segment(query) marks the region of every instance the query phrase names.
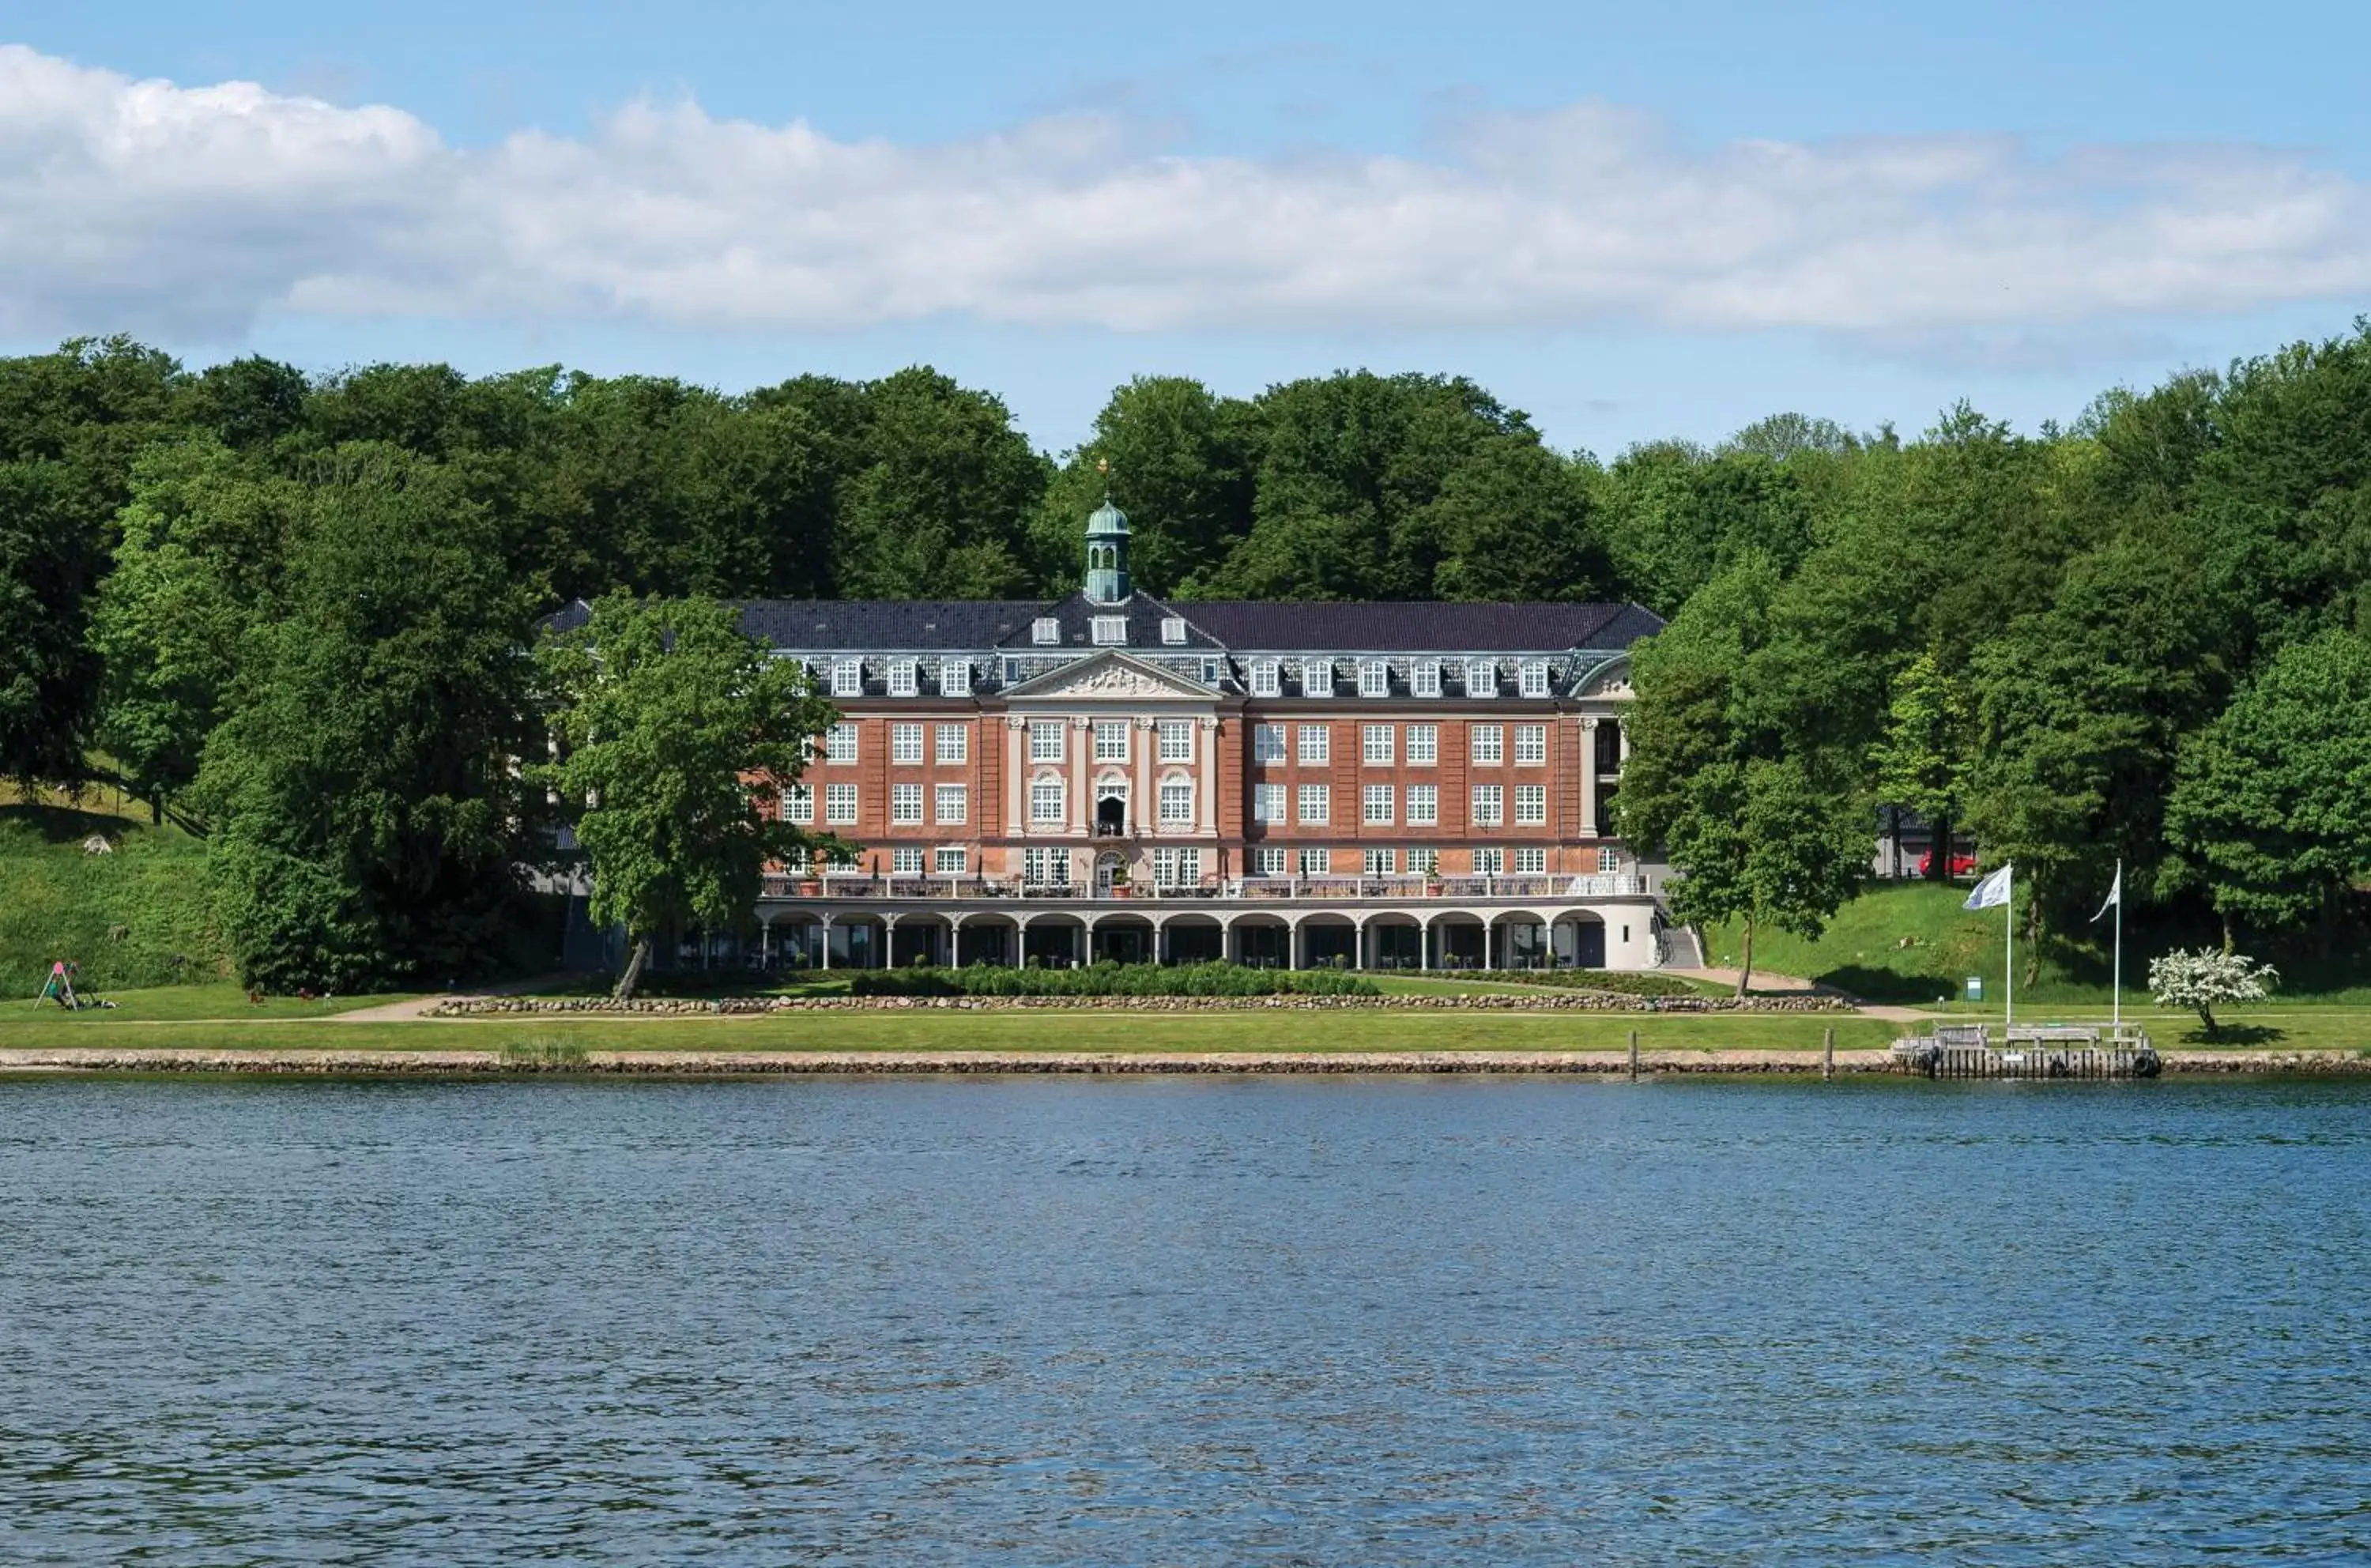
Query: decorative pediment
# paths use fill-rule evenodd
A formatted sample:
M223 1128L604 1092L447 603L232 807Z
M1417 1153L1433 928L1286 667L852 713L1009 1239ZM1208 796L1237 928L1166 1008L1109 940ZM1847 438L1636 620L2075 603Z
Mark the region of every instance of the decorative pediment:
M1185 699L1209 701L1216 695L1208 687L1145 662L1116 651L1106 651L1045 674L1012 687L1007 694L1009 700L1111 701L1173 700Z

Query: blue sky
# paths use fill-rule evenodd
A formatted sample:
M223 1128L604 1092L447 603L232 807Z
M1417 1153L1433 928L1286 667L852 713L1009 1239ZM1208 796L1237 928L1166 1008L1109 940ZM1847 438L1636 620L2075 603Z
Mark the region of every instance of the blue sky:
M2371 304L2371 96L2359 88L2371 8L2329 5L1442 5L951 6L119 3L1 7L0 159L37 174L0 180L0 349L38 348L66 333L132 329L198 363L254 349L311 366L435 356L477 372L552 361L743 386L812 369L864 376L923 360L1002 394L1041 445L1074 443L1114 383L1139 371L1193 374L1230 392L1347 365L1466 372L1534 415L1556 442L1608 453L1664 433L1710 440L1777 408L1915 429L1960 395L2022 425L2072 417L2099 388L2340 330Z

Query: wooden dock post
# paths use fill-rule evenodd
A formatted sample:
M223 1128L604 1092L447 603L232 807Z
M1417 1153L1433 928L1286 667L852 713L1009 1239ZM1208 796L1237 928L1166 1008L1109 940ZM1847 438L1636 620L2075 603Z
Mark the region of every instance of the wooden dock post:
M1633 1027L1628 1033L1629 1076L1632 1081L1636 1081L1639 1075L1639 1032Z
M1835 1035L1834 1027L1831 1024L1823 1030L1823 1059L1822 1073L1823 1080L1833 1080Z

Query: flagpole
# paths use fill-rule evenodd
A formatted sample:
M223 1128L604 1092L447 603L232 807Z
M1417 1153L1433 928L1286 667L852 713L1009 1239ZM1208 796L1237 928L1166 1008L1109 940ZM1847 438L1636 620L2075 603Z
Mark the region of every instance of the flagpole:
M2123 903L2121 891L2121 858L2118 861L2114 887L2116 905L2111 986L2111 1037L2121 1032L2121 931Z
M2007 897L2004 899L2006 970L2005 974L2005 1000L2006 1004L2004 1035L2005 1043L2014 1020L2014 870L2013 862L2007 869L2008 873L2006 884Z

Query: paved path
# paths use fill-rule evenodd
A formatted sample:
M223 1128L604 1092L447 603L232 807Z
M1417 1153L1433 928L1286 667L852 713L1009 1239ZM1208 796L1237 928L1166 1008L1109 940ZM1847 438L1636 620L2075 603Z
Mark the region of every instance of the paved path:
M424 1019L435 1008L451 1001L526 994L545 990L580 978L577 974L564 973L510 982L475 991L442 993L328 1015L321 1021L352 1023Z

